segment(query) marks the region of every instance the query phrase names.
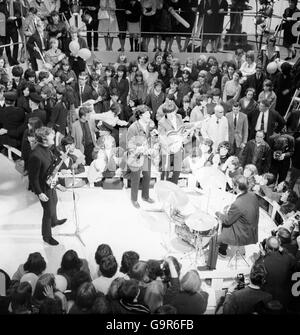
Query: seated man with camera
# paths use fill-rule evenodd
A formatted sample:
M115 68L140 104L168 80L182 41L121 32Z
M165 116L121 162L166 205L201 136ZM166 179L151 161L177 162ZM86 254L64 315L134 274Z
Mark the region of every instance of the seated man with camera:
M223 314L247 314L260 313L261 307L266 305L270 301L272 300L272 295L269 293L262 290L264 284L266 279L266 274L265 270L263 266L255 263L252 267L250 274L250 281L249 285L245 286L244 280L243 276L237 277L238 280L231 285L228 290L226 294L224 303L223 308Z

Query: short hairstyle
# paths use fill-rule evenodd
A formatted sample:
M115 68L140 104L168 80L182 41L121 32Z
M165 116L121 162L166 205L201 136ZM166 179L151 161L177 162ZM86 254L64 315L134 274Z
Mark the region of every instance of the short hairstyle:
M234 176L233 182L236 187L241 191L243 192L247 192L248 190L248 183L247 178L243 177L245 176L239 175L235 177Z
M265 81L264 79L263 86L266 86L270 88L271 89L273 89L273 84L271 80L267 79Z
M199 275L197 271L195 270L190 270L182 277L181 282L181 290L191 294L198 293L201 287L201 280Z
M252 91L254 95L256 91L253 87L249 87L248 89L247 87L245 94L248 95L246 94L250 91Z
M211 139L207 138L203 138L199 141L201 141L201 144L209 146L210 148L208 152L209 153L211 153L213 149L213 141Z
M162 277L163 275L163 271L161 267L161 266L163 263L163 261L155 260L150 259L150 260L147 261L148 267L148 276L151 281L158 279L156 278L158 277Z
M162 80L159 79L155 81L153 85L154 89L155 88L158 86L159 86L163 87L164 85Z
M53 37L51 37L49 42L51 47L53 43L57 43L58 45L59 42L57 38Z
M271 105L269 101L265 99L262 100L258 102L260 102L260 103L264 105L264 106L269 108Z
M232 107L239 108L241 107L241 105L240 101L234 101L232 105Z
M33 273L37 275L38 277L46 268L46 264L45 260L42 255L38 252L34 252L34 253L29 254L27 261L23 264L24 271Z
M236 156L232 156L230 157L231 159L230 164L231 164L237 169L239 166L240 168L240 162L238 157Z
M131 279L135 279L139 281L143 281L147 282L148 280L148 276L149 270L147 262L143 261L139 261L133 265L131 270L129 274L129 276Z
M24 78L27 80L31 77L37 78L36 77L36 75L35 71L31 69L27 69L24 74Z
M238 56L244 55L245 52L244 51L242 48L238 48L237 50L236 48L235 55Z
M48 79L50 75L49 72L45 71L41 71L40 73L39 71L38 80L41 81L45 79Z
M134 264L136 264L139 260L139 254L134 251L127 251L123 253L121 263L120 272L126 274L130 272Z
M59 13L55 10L51 12L50 15L51 17L55 16L59 16Z
M79 118L81 118L81 117L86 115L90 112L88 107L84 106L82 107L80 107L79 112Z
M63 58L61 62L61 66L66 65L70 65L69 60L66 56L65 58Z
M165 292L165 287L162 281L155 280L150 283L147 286L144 297L144 302L149 308L151 312L156 312L157 308L163 305L164 294Z
M79 271L82 265L82 261L78 256L77 252L71 249L71 250L66 251L62 258L61 265L61 272L73 270L75 270Z
M176 78L171 78L169 82L171 83L169 84L176 84L178 87L179 83L179 80Z
M135 113L135 117L138 121L140 119L141 115L148 111L150 112L150 110L148 106L144 105L140 105L136 107Z
M287 244L291 242L291 234L288 229L284 228L285 227L280 227L277 232L277 236L280 240L282 245L283 244Z
M251 176L257 175L258 173L257 167L253 164L247 164L244 168L244 170L247 169L251 172Z
M106 67L105 70L105 71L109 71L112 72L112 77L115 73L115 68L112 66L110 65Z
M61 141L61 145L64 149L67 145L72 144L74 143L74 140L72 136L68 135L68 136L63 137Z
M80 75L81 76L83 77L83 76L87 78L88 76L88 74L84 71L83 71L79 73L78 77L78 79Z
M125 278L121 277L117 277L112 281L107 293L107 297L112 300L116 300L120 298L119 295L119 289L125 281Z
M104 277L111 278L116 274L118 267L117 261L113 255L110 255L103 258L102 259L99 265L99 269L101 273Z
M126 302L133 302L136 297L138 294L139 290L139 286L138 281L134 279L129 279L131 280L125 280L119 288L118 292L119 298Z
M89 310L87 309L93 308L92 307L97 296L97 294L96 290L94 286L91 282L86 282L81 285L78 289L76 299L76 305L81 309L82 309Z
M246 54L246 58L248 58L252 60L253 62L255 58L255 55L253 51L254 50L249 50Z
M95 253L95 260L98 265L100 265L100 263L103 258L113 254L111 247L107 244L100 244L97 249Z
M145 60L145 63L147 63L149 59L147 55L145 54L141 54L143 55L139 55L137 59L138 61L142 58L146 59Z
M183 98L183 103L186 102L188 102L188 104L191 100L189 96L190 95L185 95Z
M262 287L265 282L266 276L266 272L264 266L261 264L254 264L251 269L250 274L250 279L251 283L260 287Z
M112 312L112 308L110 302L102 292L97 293L97 297L94 302L93 304L92 311L93 314L111 314Z
M280 241L277 237L273 236L270 236L270 237L266 239L266 250L269 251L278 251L280 247Z
M29 117L28 121L28 125L30 125L33 131L34 131L39 128L40 128L44 125L43 124L40 118L38 117Z
M213 95L211 96L216 96L221 97L221 90L217 88L214 88L211 93Z
M16 66L13 66L12 71L12 76L17 77L22 77L23 73L24 72L22 67L18 65L14 65Z
M87 282L91 282L91 278L89 274L86 272L82 270L75 272L73 276L70 284L72 292L76 293L78 289L82 284Z
M37 142L42 143L47 140L47 138L50 134L54 134L54 130L48 127L42 127L35 130L35 137L37 141Z
M235 71L236 69L236 65L232 62L228 62L227 68L232 67Z

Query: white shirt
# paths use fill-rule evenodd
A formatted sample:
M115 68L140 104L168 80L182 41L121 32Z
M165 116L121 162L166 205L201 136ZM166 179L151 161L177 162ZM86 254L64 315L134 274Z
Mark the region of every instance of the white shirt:
M177 124L176 115L172 113L171 114L167 114L169 115L167 116L169 121L170 121L174 129L177 130Z
M261 130L261 126L262 116L264 113L264 133L267 133L268 119L269 114L269 110L268 109L265 113L261 112L260 113L259 117L258 117L255 129L256 131Z
M228 121L226 117L222 115L222 118L218 119L217 118L215 114L214 114L206 121L208 122L203 123L203 126L201 131L204 138L208 138L212 140L214 149L215 150L221 142L226 141L228 141L229 136L228 129Z
M128 279L128 277L126 274L119 272L117 272L113 277L109 278L102 276L99 277L93 280L92 283L94 286L97 292L101 292L106 295L107 294L111 284L115 278L120 278L118 277Z

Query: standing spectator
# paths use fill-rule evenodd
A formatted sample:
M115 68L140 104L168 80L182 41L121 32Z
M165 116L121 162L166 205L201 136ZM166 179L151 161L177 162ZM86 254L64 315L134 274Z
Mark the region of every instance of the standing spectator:
M95 114L96 113L101 113L105 112L108 108L109 100L108 101L109 96L108 92L104 85L103 84L99 82L100 78L100 76L96 73L92 73L91 76L91 81L92 95L93 99L97 101L94 105Z
M138 39L141 32L141 27L140 23L142 12L142 8L140 3L136 0L131 0L133 1L127 1L125 5L125 11L127 22L127 28L129 33L130 45L130 50L131 52L135 51L139 51L139 43Z
M277 97L273 89L273 84L271 80L267 79L266 79L263 84L263 91L259 94L258 98L258 102L263 101L261 100L266 100L269 102L270 106L270 110L275 110L276 103L277 101Z
M23 25L23 32L26 37L30 37L31 36L35 33L36 29L36 26L40 23L38 23L41 19L37 14L38 12L36 8L34 7L30 7L28 13L25 18Z
M142 13L141 26L142 35L143 39L142 44L143 42L143 46L142 50L146 52L148 51L148 49L151 37L152 37L151 32L155 32L155 26L156 4L156 0L141 0Z
M229 142L232 149L232 155L239 156L240 152L245 148L247 142L248 136L248 120L246 115L241 112L241 106L239 102L235 102L232 108L232 112L227 113L226 116L228 120Z
M119 65L117 69L117 73L116 75L112 80L112 86L117 89L119 97L118 102L120 104L124 107L127 105L127 99L129 91L129 83L127 78L126 77L127 73L127 69L125 65Z
M270 104L268 100L261 100L257 109L254 110L252 114L248 116L249 122L249 138L252 139L255 137L255 131L262 130L265 135L265 140L268 142L271 135L275 132L280 132L285 125L285 121L279 113L275 111L270 110Z
M221 76L220 72L218 68L218 64L216 61L215 63L211 65L209 72L207 74L207 82L212 90L216 88L221 89Z
M36 9L37 11L37 15L40 19L44 21L44 20L47 21L47 17L48 17L50 13L46 5L45 1L39 0L33 0L31 1L30 2L30 7L32 7Z
M170 73L172 78L182 79L182 72L180 68L181 64L180 65L180 60L177 58L173 58L171 65L171 69Z
M233 74L235 73L236 69L234 63L228 63L227 69L225 73L224 71L223 73L221 81L221 90L223 93L226 82L233 79Z
M240 70L241 71L244 78L246 79L251 75L255 74L256 68L255 56L253 51L248 51L246 54L246 61L241 65Z
M169 87L170 83L171 75L168 66L164 63L162 63L159 68L158 75L158 79L162 81L163 83L163 91L164 91Z
M255 139L248 141L242 153L241 158L241 164L243 168L248 164L252 164L256 166L258 171L259 175L269 172L270 167L271 163L271 155L272 157L270 146L264 140L264 131L258 130L255 135Z
M152 90L155 82L157 81L158 77L158 72L156 71L156 67L154 63L148 63L147 67L147 71L144 75L144 79L146 84L147 84L148 90L148 94Z
M95 125L92 120L88 119L88 115L89 111L86 106L79 109L79 120L74 122L72 126L72 136L75 141L75 147L81 151L85 155L86 159L86 165L90 165L93 160L92 154L94 147L96 144L96 138L94 130L95 129Z
M118 35L117 34L119 29L118 28L118 24L116 16L116 4L115 0L100 0L100 7L98 12L99 26L98 31L102 34L104 34L105 43L107 52L108 51L112 51L113 38Z
M241 99L240 100L241 112L247 115L248 118L252 113L255 109L256 109L257 105L256 101L254 99L255 89L250 87L246 91L246 96Z
M157 80L154 84L153 91L148 94L145 104L150 107L150 108L152 111L152 117L151 115L152 120L156 121L156 115L158 108L162 105L165 100L165 94L162 90L163 86L163 84L161 80Z
M92 91L91 87L87 84L88 77L86 73L84 72L79 73L78 82L75 87L75 107L81 106L83 103L90 99L92 99Z
M138 105L145 104L147 93L148 88L146 83L144 81L142 72L138 71L137 71L135 75L135 77L131 84L130 89L130 100L132 100L136 106Z
M221 36L223 30L224 18L228 9L228 4L226 0L201 0L198 8L200 16L204 16L203 21L203 34L203 40L204 38L203 45L205 51L206 47L210 39L212 42L212 52L217 52L218 46L220 42Z
M227 81L224 87L223 96L223 100L226 104L226 102L230 102L231 104L236 102L239 100L241 92L241 86L239 82L240 79L242 75L240 71L236 71L233 75L233 79Z
M127 22L125 13L125 9L126 3L128 1L122 0L116 0L116 17L118 26L119 34L120 35L118 35L121 47L117 50L123 52L124 50L126 36L127 28Z
M245 61L246 60L245 57L245 53L243 49L239 48L237 49L236 49L234 57L232 61L235 65L237 70L241 70L240 69L242 65Z
M84 0L84 4L87 8L87 14L89 14L88 21L86 22L87 34L87 41L88 47L91 51L92 49L92 33L93 35L93 43L94 51L98 51L98 42L99 38L98 31L99 22L98 17L99 6L99 2L100 1L96 2L92 0Z
M266 41L266 45L263 45L257 58L261 63L264 70L266 71L267 67L269 63L280 59L280 50L278 46L276 46L276 37L274 36L268 36L267 40Z
M273 299L279 300L280 303L286 308L291 298L291 285L290 281L293 271L295 264L295 258L280 246L280 242L277 237L272 236L266 239L263 249L261 251L261 256L256 263L261 264L265 267L266 273L266 281L263 287L263 291L270 293L273 297Z
M290 188L293 190L296 183L300 176L300 137L298 136L295 140L294 154L292 157L292 161L291 172L289 182ZM299 196L299 192L298 190L298 194Z
M254 98L256 101L258 98L259 93L263 90L263 84L266 78L265 74L263 72L262 66L259 62L256 66L255 71L255 73L247 77L247 79L243 86L243 91L248 89L249 88L254 88L255 91Z
M293 44L297 42L298 37L293 35L292 30L293 25L297 22L297 18L293 19L294 14L299 12L300 11L297 7L298 0L289 0L289 7L285 9L284 14L283 12L283 17L285 20L282 26L282 27L284 31L283 39L283 43L284 47L288 50L288 56L284 59L286 60L290 60L295 58L296 56L296 51L293 45Z
M220 143L224 141L228 141L229 137L228 128L228 121L226 117L224 115L224 109L221 105L217 105L214 109L214 113L207 122L203 124L202 130L202 134L204 138L208 138L212 140L214 144L214 150L217 150L216 149Z

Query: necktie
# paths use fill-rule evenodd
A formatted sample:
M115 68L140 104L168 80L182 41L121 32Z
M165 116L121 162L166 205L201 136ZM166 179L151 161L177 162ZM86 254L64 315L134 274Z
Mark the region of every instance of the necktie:
M261 124L261 128L260 129L264 132L265 132L264 125L264 113L262 113Z
M237 122L237 115L234 115L234 127L236 130Z
M83 88L84 87L80 86L80 105L82 105L82 98Z

